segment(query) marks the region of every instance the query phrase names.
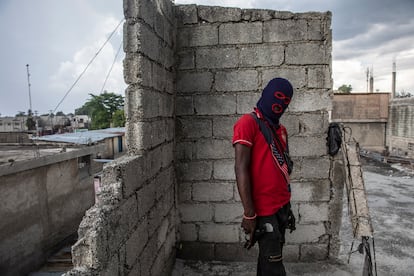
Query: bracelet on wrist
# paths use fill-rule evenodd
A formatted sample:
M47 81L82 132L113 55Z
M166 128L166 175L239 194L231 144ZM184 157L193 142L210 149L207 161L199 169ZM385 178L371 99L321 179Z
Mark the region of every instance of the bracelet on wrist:
M256 219L257 215L258 214L254 214L254 215L250 217L245 215L246 214L243 214L243 218L249 220L251 220Z

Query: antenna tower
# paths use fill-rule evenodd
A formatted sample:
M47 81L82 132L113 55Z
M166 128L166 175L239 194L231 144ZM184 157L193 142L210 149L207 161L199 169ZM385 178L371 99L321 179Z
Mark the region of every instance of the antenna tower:
M29 71L29 64L26 64L27 69L27 73L28 87L29 99L29 103L30 111L32 111L32 107L31 92L30 74Z

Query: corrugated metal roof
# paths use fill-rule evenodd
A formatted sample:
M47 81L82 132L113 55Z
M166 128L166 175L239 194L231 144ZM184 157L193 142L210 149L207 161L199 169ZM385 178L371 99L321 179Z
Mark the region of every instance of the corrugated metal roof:
M124 135L125 131L124 127L120 128L110 128L98 130L94 130L82 132L69 133L49 135L37 137L32 137L32 140L37 140L53 142L58 142L78 144L92 144L96 142L101 141L107 138L115 137Z

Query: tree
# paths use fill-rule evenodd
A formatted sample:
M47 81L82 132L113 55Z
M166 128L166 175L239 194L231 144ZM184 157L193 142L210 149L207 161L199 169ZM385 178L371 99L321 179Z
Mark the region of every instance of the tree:
M26 125L29 131L30 130L35 130L36 128L36 124L34 119L33 118L33 114L30 108L28 111L28 116L26 121Z
M341 93L351 93L352 89L352 86L350 85L346 85L344 84L338 88L338 91Z
M65 115L62 111L58 111L56 114L56 116L65 116Z
M91 129L99 129L111 127L110 126L113 116L117 110L122 110L124 105L124 97L120 95L110 92L110 94L106 91L99 95L89 94L91 97L83 106L75 110L75 115L90 115L92 122Z
M119 109L115 111L112 117L112 126L115 127L124 127L125 125L126 120L125 118L125 114L123 109Z
M26 116L26 113L23 111L18 111L18 113L14 116L17 117L22 117Z

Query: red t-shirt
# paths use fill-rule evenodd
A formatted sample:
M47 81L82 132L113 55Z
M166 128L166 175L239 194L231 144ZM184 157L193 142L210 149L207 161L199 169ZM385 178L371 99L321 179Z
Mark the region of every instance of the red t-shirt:
M250 167L252 190L252 195L256 214L260 216L267 216L276 213L279 209L290 201L291 196L285 179L281 171L274 162L269 146L260 130L258 125L254 118L249 114L245 114L237 121L234 127L233 145L239 143L251 147L251 162ZM280 125L276 132L284 148L286 148L286 140L287 132L284 126ZM256 111L258 118L262 118L260 112Z

